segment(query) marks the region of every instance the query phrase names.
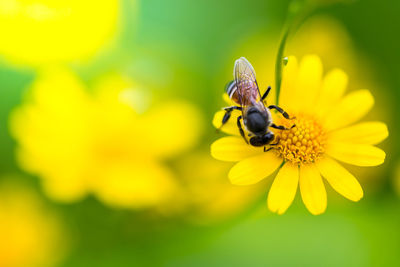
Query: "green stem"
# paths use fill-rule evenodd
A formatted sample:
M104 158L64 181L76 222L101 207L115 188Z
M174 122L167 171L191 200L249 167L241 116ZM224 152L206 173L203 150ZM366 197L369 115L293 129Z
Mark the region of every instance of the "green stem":
M279 46L277 55L275 63L275 75L276 101L277 105L279 104L279 100L280 90L282 78L283 58L283 56L287 39L289 35L290 29L290 27L287 27L283 35Z
M276 103L279 104L279 98L281 85L282 81L282 77L284 58L284 54L287 40L290 35L295 32L312 11L314 8L313 6L309 6L303 5L298 1L294 0L290 5L289 8L288 16L285 28L280 42L276 59L275 64L275 77L276 99Z

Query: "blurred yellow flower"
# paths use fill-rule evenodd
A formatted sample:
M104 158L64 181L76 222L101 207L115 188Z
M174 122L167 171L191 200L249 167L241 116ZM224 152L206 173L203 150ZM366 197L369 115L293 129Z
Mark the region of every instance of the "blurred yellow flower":
M392 180L393 187L395 191L399 196L400 194L400 162L397 162L397 163L393 171L393 175Z
M359 90L343 96L347 86L348 76L340 69L333 69L323 77L323 70L321 61L318 56L310 55L304 57L299 65L295 57L290 57L288 64L284 69L279 105L297 118L293 120L287 120L273 113L274 123L288 127L297 124L294 128L288 131L275 130L275 134L278 144L273 150L266 152L261 149L247 145L239 135L235 120L231 120L227 126L221 129L234 136L224 137L213 143L211 147L211 154L218 159L228 161L240 161L229 171L229 178L233 184L244 185L254 184L272 174L279 169L268 196L268 206L270 210L279 214L284 213L291 204L296 194L299 185L302 198L305 205L312 214L320 214L325 211L327 203L326 191L321 175L325 178L330 185L340 194L353 201L359 201L363 196L363 190L354 176L343 167L336 160L358 166L374 166L382 164L385 158L385 152L374 146L389 136L385 123L377 122L368 122L351 125L364 117L374 104L374 99L368 90ZM214 118L214 126L220 127L224 111L219 111Z
M232 185L225 177L225 173L229 170L231 164L218 161L209 156L209 152L193 152L180 160L177 165L178 169L178 173L183 185L181 190L174 199L174 203L168 206L177 206L181 205L182 212L188 221L198 224L206 224L213 223L231 218L247 208L249 205L253 204L262 197L264 190L258 186L240 187ZM202 166L200 169L194 166Z
M7 184L2 182L0 188L0 266L5 267L14 267L53 266L62 258L65 248L65 240L62 239L62 228L58 220L55 215L48 211L38 197L30 189L14 184Z
M79 60L87 60L98 52L101 47L115 35L117 28L119 12L119 1L115 0L94 1L64 0L1 0L0 5L0 34L2 38L0 45L0 54L15 63L36 65L41 63L60 62Z
M52 69L42 73L32 86L28 100L11 115L11 130L18 143L17 154L21 167L27 171L38 175L42 180L46 193L53 198L63 201L75 201L92 192L103 202L115 206L131 208L143 208L157 205L173 197L177 186L173 173L162 161L183 151L195 143L200 135L202 122L198 110L184 101L165 101L157 106L151 105L149 95L128 79L116 74L102 78L93 89L93 94L88 94L85 86L73 73L60 69Z

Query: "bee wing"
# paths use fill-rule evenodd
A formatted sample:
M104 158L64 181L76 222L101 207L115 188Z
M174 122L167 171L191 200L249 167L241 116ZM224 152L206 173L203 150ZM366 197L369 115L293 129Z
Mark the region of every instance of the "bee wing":
M248 101L256 100L257 97L260 97L260 93L258 88L258 84L257 84L255 71L253 67L247 59L242 57L235 61L234 70L233 74L235 79L235 81L237 88L239 100L242 104L242 105L247 104L251 104L249 103L244 103L246 99Z
M251 80L255 82L256 80L256 75L255 71L253 67L250 63L245 57L241 57L235 61L234 69L234 73L233 73L236 82L242 80Z

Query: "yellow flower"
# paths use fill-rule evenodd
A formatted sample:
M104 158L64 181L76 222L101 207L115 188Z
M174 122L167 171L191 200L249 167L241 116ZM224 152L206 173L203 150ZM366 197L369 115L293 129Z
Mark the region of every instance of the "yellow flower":
M105 203L115 206L134 208L144 208L156 206L174 196L177 185L173 173L163 162L193 145L198 139L201 129L200 115L196 108L183 101L167 101L157 106L152 105L150 94L128 79L116 74L101 79L93 88L93 94L88 94L85 86L73 73L60 69L54 69L43 73L33 84L30 90L30 95L25 104L15 110L11 117L11 130L18 143L17 154L21 167L27 171L40 177L47 194L55 199L63 201L76 201L88 194L92 193Z
M349 93L344 96L348 78L346 74L340 69L333 69L323 77L322 64L318 56L310 55L304 57L299 65L295 57L290 57L288 64L284 69L279 105L297 119L287 120L273 113L274 122L279 125L289 126L296 124L294 128L288 131L274 130L278 144L274 149L264 153L262 148L257 148L247 145L241 137L233 119L221 129L234 136L224 137L211 144L211 154L219 160L232 161L240 161L229 171L229 178L233 184L242 185L254 184L278 171L270 190L268 197L268 206L270 210L279 214L284 213L291 204L299 187L304 204L312 214L321 214L326 210L327 198L322 176L340 194L353 201L359 201L363 196L363 191L356 178L337 161L359 166L374 166L384 163L385 153L380 149L374 146L386 138L388 134L386 125L381 122L368 122L353 124L365 116L374 104L374 99L368 90L360 90ZM224 111L220 111L216 115L213 122L216 127L220 126Z
M360 54L354 45L351 36L342 23L333 17L317 15L307 19L293 36L287 44L287 54L292 54L299 58L309 54L317 54L324 63L324 69L329 70L340 66L350 78L348 82L348 88L380 88L374 91L374 96L380 106L367 116L372 119L379 118L386 122L390 121L391 117L389 113L389 108L385 109L381 108L382 103L388 104L391 101L386 101L387 95L382 92L385 92L384 84L380 83L375 70L370 66L373 66L367 56ZM274 86L274 64L270 64L271 61L265 59L274 59L276 50L279 42L280 32L276 30L276 34L271 28L270 34L256 34L244 43L234 55L246 55L246 58L250 60L260 78L258 82L261 89L265 89L270 85ZM384 166L377 168L359 168L352 166L348 169L357 177L362 177L364 191L375 192L380 184L384 182L382 174L382 170ZM225 67L224 75L232 75L232 66L231 63ZM216 81L216 86L221 88L221 84L225 84L227 80L222 78ZM385 144L384 147L386 153L390 153L392 146ZM269 100L273 99L275 102L275 90L271 90Z
M64 0L59 1L49 0L1 0L0 5L0 34L2 38L0 45L0 54L15 63L35 65L43 63L60 62L79 60L86 60L95 55L101 47L115 35L118 23L119 9L119 1L114 0L94 1Z
M62 258L65 248L65 241L62 237L62 227L57 217L46 209L36 194L27 188L20 185L2 182L0 186L0 266L8 267L53 266Z

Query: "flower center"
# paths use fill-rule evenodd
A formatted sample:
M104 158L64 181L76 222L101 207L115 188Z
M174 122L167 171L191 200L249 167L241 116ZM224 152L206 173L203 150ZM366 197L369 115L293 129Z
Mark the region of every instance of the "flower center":
M300 114L293 120L282 119L276 123L279 125L283 125L289 129L294 123L296 126L289 130L277 130L274 132L278 143L275 147L275 151L285 160L295 163L312 163L322 156L325 150L325 133L319 122L314 118L310 116Z

